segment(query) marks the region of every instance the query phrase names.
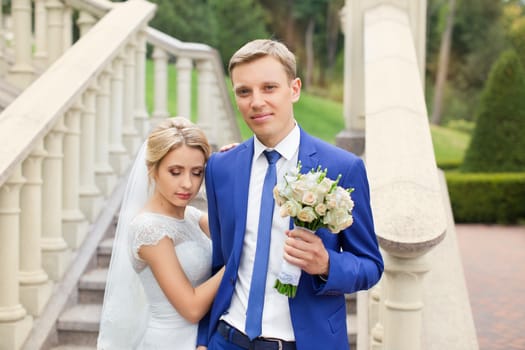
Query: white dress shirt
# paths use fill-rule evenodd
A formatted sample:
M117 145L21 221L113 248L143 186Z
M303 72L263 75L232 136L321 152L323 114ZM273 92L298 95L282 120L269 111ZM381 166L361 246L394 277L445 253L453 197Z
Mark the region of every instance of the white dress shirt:
M244 332L245 328L247 306L255 256L262 189L268 164L263 152L268 149L254 136L254 152L252 164L248 198L246 229L237 280L231 304L227 312L222 318L231 325ZM283 259L284 242L286 237L284 232L289 229L290 218L278 215L280 208L275 204L274 208L271 235L270 250L262 322L262 337L278 338L288 341L295 341L287 297L281 294L273 287ZM297 166L300 137L300 131L297 125L274 149L282 155L276 165L277 171L277 182L283 181L284 174Z

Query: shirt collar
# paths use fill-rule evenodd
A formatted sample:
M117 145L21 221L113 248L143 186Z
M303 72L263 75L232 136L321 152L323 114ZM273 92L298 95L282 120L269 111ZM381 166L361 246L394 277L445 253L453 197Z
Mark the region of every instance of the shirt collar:
M299 147L300 139L300 130L296 122L295 125L291 132L280 142L273 148L268 148L259 141L255 135L254 138L254 159L258 159L259 156L266 150L275 150L279 152L281 156L287 160L290 160L294 155Z

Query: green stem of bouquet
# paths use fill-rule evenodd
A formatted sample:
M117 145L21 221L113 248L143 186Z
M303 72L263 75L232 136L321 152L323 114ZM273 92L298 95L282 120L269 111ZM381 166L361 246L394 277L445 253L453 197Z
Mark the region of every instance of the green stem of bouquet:
M277 279L274 285L274 288L276 288L278 292L290 298L294 298L296 294L297 290L297 286L295 286L291 284L285 284L281 282Z

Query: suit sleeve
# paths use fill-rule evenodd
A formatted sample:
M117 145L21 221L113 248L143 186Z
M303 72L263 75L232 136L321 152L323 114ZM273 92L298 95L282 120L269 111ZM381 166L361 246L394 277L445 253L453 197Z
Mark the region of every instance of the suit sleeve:
M212 155L207 163L205 177L205 184L208 209L208 218L210 230L212 234L212 273L214 273L220 268L215 263L217 259L216 256L223 256L220 253L220 240L216 239L218 237L213 237L214 233L218 232L219 227L218 222L217 208L216 206L214 184L212 172L213 172L214 156ZM199 323L197 339L197 346L201 345L208 346L208 340L210 316L208 312Z
M384 267L375 232L370 201L369 186L365 167L363 161L359 158L355 158L343 175L339 185L345 188L353 187L354 190L351 195L354 202L353 216L354 220L352 225L338 234L339 244L339 250L328 248L329 258L329 272L327 282L322 281L318 278L314 278L314 288L318 295L330 295L348 293L369 289L378 282L382 274Z

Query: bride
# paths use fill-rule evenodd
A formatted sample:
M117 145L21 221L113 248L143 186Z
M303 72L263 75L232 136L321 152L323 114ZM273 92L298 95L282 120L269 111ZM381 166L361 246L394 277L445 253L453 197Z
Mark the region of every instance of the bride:
M198 192L203 180L205 163L210 154L210 147L203 132L184 117L174 117L164 121L152 131L138 154L130 174L119 218L109 270L102 312L97 349L167 349L192 350L196 349L197 323L207 312L211 305L224 271L221 270L211 277L211 244L206 214L188 205Z

